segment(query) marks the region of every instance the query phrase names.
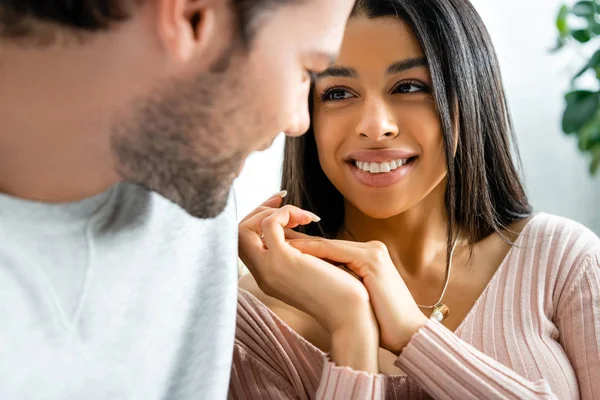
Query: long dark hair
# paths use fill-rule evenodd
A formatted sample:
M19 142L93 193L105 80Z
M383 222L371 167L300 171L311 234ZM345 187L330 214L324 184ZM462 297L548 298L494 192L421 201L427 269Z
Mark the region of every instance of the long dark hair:
M468 0L359 0L351 15L364 15L370 18L395 16L411 27L425 54L431 75L434 96L442 127L447 167L447 186L445 196L445 204L448 217L448 249L450 249L454 227L467 232L469 243L474 244L494 232L502 234L512 222L529 216L532 211L511 153L511 144L515 139L496 55L488 33L480 17ZM320 167L312 126L306 135L298 138L286 138L282 185L289 192L286 202L314 212L323 218L321 223L301 228L303 232L316 236L335 237L344 226L344 206L343 197L328 179ZM454 156L455 137L458 133L458 147ZM513 148L518 159L516 143ZM312 93L309 103L312 109Z

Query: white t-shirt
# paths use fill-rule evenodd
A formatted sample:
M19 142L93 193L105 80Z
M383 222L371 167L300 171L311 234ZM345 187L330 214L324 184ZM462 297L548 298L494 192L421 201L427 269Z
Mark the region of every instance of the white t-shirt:
M0 195L0 399L225 399L227 394L234 339L237 287L237 224L233 213L226 211L216 219L204 220L192 218L177 206L161 197L131 184L120 184L103 194L77 203L56 205L37 203Z

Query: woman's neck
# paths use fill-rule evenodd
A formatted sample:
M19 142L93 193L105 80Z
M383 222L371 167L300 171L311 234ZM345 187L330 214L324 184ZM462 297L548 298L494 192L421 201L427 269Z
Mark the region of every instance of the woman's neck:
M366 215L350 204L346 204L345 210L345 225L339 236L344 239L365 242L375 240L383 242L388 248L391 258L401 274L416 278L423 276L439 275L445 273L448 240L447 239L448 218L443 200L439 201L439 196L429 196L413 208L393 217L385 219L375 219Z

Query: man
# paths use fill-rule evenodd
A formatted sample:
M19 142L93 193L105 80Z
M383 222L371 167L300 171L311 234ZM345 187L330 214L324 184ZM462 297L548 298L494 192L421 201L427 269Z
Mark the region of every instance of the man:
M325 70L337 53L352 0L0 0L0 399L217 399L226 397L234 331L236 299L236 221L225 210L232 183L250 152L267 148L278 132L300 135L308 128L307 97L311 74Z

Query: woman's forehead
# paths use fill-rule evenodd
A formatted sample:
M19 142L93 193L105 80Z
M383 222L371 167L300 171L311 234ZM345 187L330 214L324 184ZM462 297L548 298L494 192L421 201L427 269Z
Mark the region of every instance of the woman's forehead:
M352 67L355 64L377 64L382 68L386 68L393 63L406 59L419 58L424 56L421 46L411 28L401 20L395 17L369 18L360 15L350 18L347 25L339 56L336 64Z

